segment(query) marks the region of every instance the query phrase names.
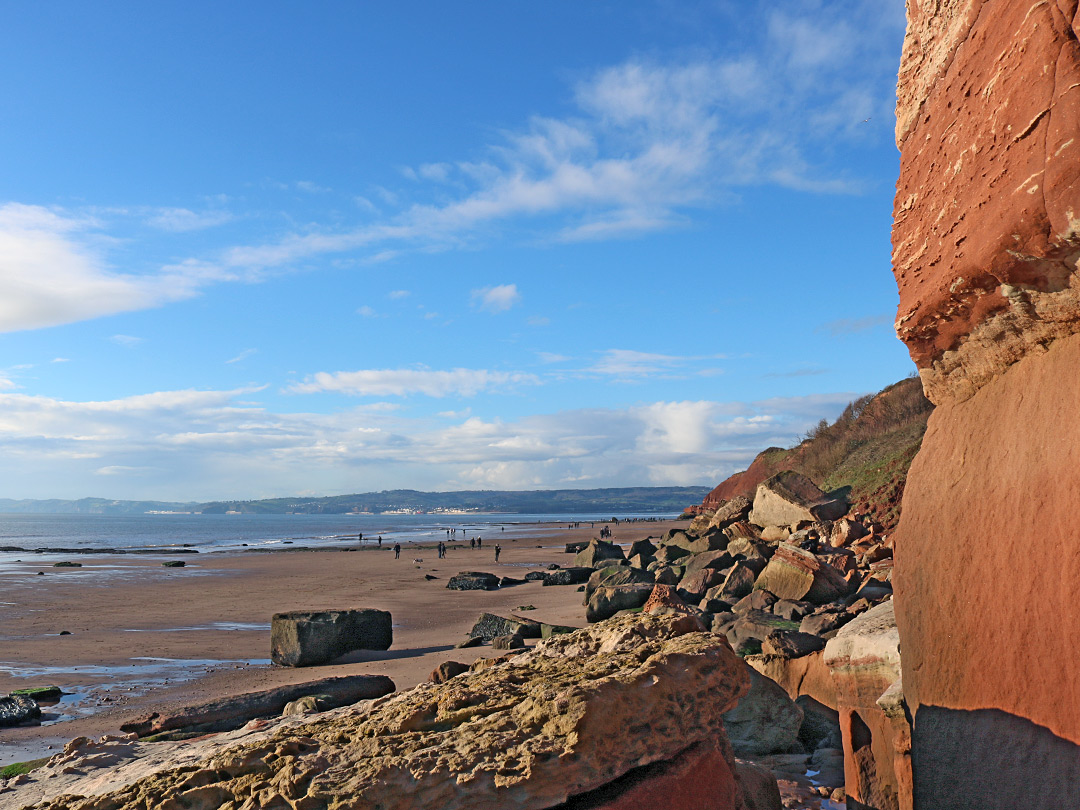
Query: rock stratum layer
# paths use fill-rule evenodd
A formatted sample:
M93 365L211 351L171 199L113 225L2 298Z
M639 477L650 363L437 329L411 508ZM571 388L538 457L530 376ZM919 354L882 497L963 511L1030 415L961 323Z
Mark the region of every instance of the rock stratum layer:
M908 0L908 26L898 87L897 140L902 152L894 225L894 271L901 294L897 331L911 351L929 397L938 405L909 474L895 544L896 611L902 652L903 691L914 718L911 753L915 807L1021 806L1028 808L1080 806L1080 681L1074 661L1080 618L1074 595L1080 560L1071 545L1080 493L1080 276L1080 54L1077 0Z
M84 783L106 792L90 796L61 795L32 805L39 810L85 810L290 808L294 810L411 810L418 807L549 808L627 778L629 797L595 806L636 807L634 795L649 793L640 776L642 767L663 762L661 777L688 757L710 763L710 800L694 807L734 808L738 802L733 760L723 732L723 715L749 687L743 665L722 638L702 631L693 616L628 616L543 642L534 650L438 684L423 684L408 692L335 711L306 725L291 725L260 740L224 747L206 759L131 779L121 765L114 765L107 780ZM66 772L83 767L77 757L61 757L34 777L47 785L51 768Z
M899 76L896 139L901 151L901 170L894 209L893 264L901 298L896 328L919 368L927 395L935 404L965 399L1028 354L1041 352L1054 340L1080 331L1080 282L1076 271L1080 252L1080 56L1076 0L908 0L908 26Z

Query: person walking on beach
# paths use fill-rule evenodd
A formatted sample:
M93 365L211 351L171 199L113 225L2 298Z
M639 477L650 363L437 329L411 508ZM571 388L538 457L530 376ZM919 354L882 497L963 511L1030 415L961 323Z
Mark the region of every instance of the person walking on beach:
M381 535L377 537L378 543L378 547L381 548L382 544L382 540Z
M482 547L482 538L477 536L476 540L477 542L476 546L478 549Z
M499 560L499 557L501 552L501 548L497 543L494 547L494 557L496 564Z
M395 560L399 558L401 548L400 543L395 543L393 548L395 556Z
M470 548L475 550L476 546L476 538L470 538Z

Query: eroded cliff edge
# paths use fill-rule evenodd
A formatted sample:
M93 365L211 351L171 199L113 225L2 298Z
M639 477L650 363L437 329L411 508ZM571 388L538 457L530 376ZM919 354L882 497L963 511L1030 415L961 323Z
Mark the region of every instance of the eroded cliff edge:
M1080 683L1074 641L1080 631L1074 584L1080 577L1080 555L1073 546L1075 505L1080 502L1080 272L1080 26L1076 0L909 0L907 34L898 84L897 141L903 155L895 205L894 270L901 296L896 330L918 365L927 395L937 404L919 453L910 469L895 546L896 610L901 642L904 692L914 717L912 749L916 807L1018 806L1037 807L1080 806Z

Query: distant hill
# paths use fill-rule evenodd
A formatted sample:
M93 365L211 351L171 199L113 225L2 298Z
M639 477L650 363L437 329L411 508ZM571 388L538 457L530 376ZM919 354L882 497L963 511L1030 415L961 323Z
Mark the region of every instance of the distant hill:
M387 513L406 510L421 512L443 512L452 510L516 514L561 513L567 514L680 513L686 503L700 500L709 492L709 487L693 487L643 487L553 490L425 492L410 490L399 490L324 497L303 497L197 503L113 500L97 498L74 500L22 500L0 499L0 513L137 514L149 512L187 512L209 514L232 512L260 514L342 514L354 512Z
M794 470L808 477L824 491L843 491L858 511L869 515L887 528L893 528L899 519L901 499L909 466L920 446L933 405L924 397L920 379L912 377L888 386L877 394L865 396L851 403L833 424L824 419L795 447L785 449L773 447L760 452L747 470L729 477L708 494L697 511L713 510L723 501L742 494L752 498L758 485L767 478L782 470Z

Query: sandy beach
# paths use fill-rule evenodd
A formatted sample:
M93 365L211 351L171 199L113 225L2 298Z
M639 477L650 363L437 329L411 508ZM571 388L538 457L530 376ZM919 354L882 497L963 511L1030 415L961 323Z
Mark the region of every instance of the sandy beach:
M493 654L490 647L455 649L483 610L505 615L531 605L523 614L538 620L573 626L585 625L582 597L575 586L544 587L536 581L488 592L447 590L446 581L458 571L477 570L518 578L549 563L573 564L563 547L569 542L590 539L600 531L586 523L582 527L550 526L550 535L521 537L512 527L486 538L481 551L453 543L442 561L433 547L403 546L399 560L389 548L359 547L355 550L303 550L188 555L184 568L163 568L161 557L80 557L81 568L56 568L32 557L15 564L5 578L0 607L5 637L0 662L0 693L31 686L56 685L68 693L57 706L43 706L45 725L0 730L0 765L48 755L74 737L116 733L122 724L147 713L231 695L346 674L387 674L401 690L411 688L445 660L469 661ZM329 665L297 669L274 666L269 661L271 615L282 611L362 607L390 610L394 625L394 643L388 652L356 652ZM639 522L613 527L615 541L624 545L683 523ZM502 544L500 562L494 563L494 543Z

